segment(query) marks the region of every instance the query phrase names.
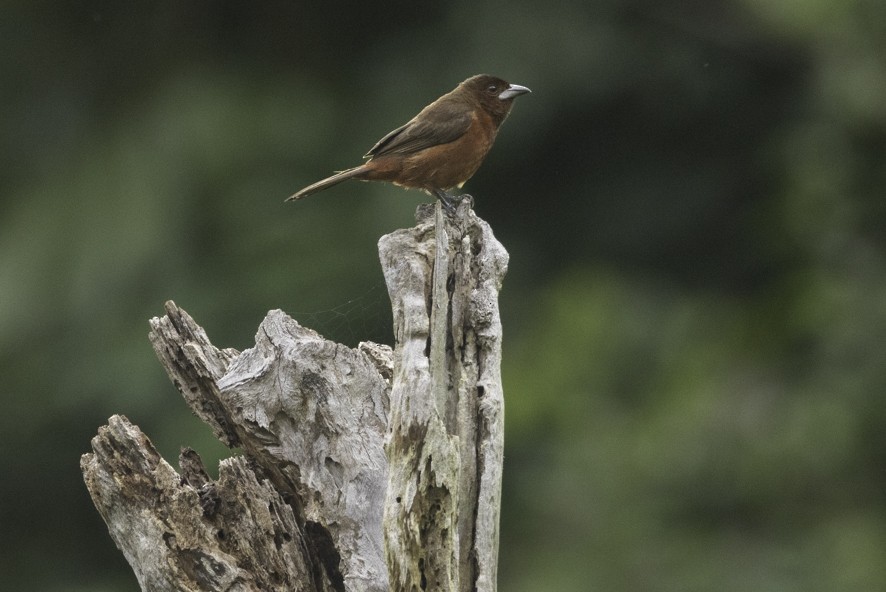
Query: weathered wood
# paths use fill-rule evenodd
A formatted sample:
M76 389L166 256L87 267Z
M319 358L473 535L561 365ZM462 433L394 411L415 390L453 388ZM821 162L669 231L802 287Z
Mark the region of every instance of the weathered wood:
M389 384L382 373L390 373L390 348L368 343L355 350L330 342L278 311L270 312L259 328L255 347L242 352L215 349L204 332L185 312L170 302L165 316L151 320L151 339L158 357L194 412L211 426L222 441L242 448L257 479L273 489L293 514L298 530L274 522L274 529L266 528L263 534L273 542L278 532L286 533L280 541L294 541L302 556L292 566L308 565L307 571L289 573L275 568L275 585L267 588L268 580L259 580L259 589L290 590L388 590L383 550L382 513L387 476L382 442L386 428ZM157 487L152 505L160 524L169 524L167 531L152 530L147 540L136 528L127 530L120 513L112 516L119 530L114 539L123 550L133 539L162 545L176 529L176 519L163 506L169 496ZM107 482L95 479L102 464L101 435L93 443L95 454L83 457L84 472L97 506ZM213 532L207 529L204 542L190 536L187 547L176 548L180 561L185 564L196 550L211 554ZM240 547L231 565L250 571L258 564L253 545ZM146 557L131 555L147 573L160 572L166 557L151 557L161 563L149 568ZM224 497L226 490L217 489L223 508L248 494ZM147 479L147 471L137 471L140 479ZM144 589L165 589L143 583ZM236 538L230 529L216 528Z
M417 227L389 234L379 241L382 265L392 302L396 342L389 437L386 443L390 478L385 505L385 529L388 565L394 590L495 591L503 441L503 398L500 379L501 333L497 297L507 266L507 254L487 224L475 216L465 201L454 218L443 218L438 203L434 218L428 209L420 210Z
M121 416L114 416L92 441L93 452L80 461L86 484L115 541L132 566L143 590L291 590L320 591L495 590L503 433L503 403L499 372L501 331L496 297L507 265L507 254L465 201L455 217L444 219L439 209L419 208L417 227L382 237L379 249L394 312L396 349L364 342L355 350L329 341L279 311L271 311L258 329L255 346L242 352L216 348L189 315L169 301L164 317L152 319L150 339L161 362L191 408L225 444L241 449L242 456L221 461L218 480L211 480L196 452L185 448L180 458L181 475L157 454L147 437Z
M304 532L297 522L291 507L267 481L257 477L243 457L227 459L220 464L219 479L207 487L196 488L184 482L172 467L162 459L146 436L123 416L113 416L92 441L93 453L82 456L81 465L87 487L114 540L132 567L142 589L148 591L215 591L316 590L303 584L312 580L311 570L306 560Z
M242 353L230 366L227 374L218 381L220 392L235 415L244 450L272 475L280 491L290 495L306 522L307 533L312 542L315 559L320 561L336 589L375 590L388 590L383 552L382 513L388 470L382 446L387 425L389 384L378 370L375 359L365 354L362 348L354 349L324 339L279 311L272 311L261 325L255 347ZM386 348L372 344L373 353L382 354Z

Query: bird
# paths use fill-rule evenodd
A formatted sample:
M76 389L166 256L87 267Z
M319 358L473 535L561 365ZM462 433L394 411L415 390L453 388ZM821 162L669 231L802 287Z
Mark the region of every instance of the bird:
M449 212L454 211L454 205L460 198L448 192L454 188L461 188L477 171L494 143L498 130L510 112L516 97L531 92L529 88L486 74L479 74L464 80L454 89L428 105L409 121L385 135L364 155L365 163L336 173L304 188L289 197L286 201L298 200L350 179L389 182L401 187L418 189L437 197Z

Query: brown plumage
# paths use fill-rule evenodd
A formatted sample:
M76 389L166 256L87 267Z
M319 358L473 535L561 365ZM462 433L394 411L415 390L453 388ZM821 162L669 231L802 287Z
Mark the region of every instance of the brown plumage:
M448 209L452 208L453 197L445 191L463 185L478 169L492 146L499 128L511 110L514 98L531 90L489 75L477 75L468 79L423 109L410 121L387 134L374 145L364 157L368 159L364 164L338 173L304 188L286 200L297 200L349 179L390 182L398 186L421 189L438 197Z

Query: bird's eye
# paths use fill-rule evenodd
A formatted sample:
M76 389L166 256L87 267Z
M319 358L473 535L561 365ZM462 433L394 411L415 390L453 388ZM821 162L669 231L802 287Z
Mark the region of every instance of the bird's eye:
M497 90L497 86L495 85L491 85L487 88L487 92L491 93L495 93Z

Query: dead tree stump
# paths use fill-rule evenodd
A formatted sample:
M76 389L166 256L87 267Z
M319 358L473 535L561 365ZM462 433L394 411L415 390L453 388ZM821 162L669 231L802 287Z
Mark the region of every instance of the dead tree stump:
M143 590L279 591L495 591L503 443L503 399L500 374L501 332L497 299L509 257L489 228L464 202L454 217L444 217L439 206L420 206L415 227L385 235L379 242L380 257L394 313L395 348L364 342L354 349L329 341L276 309L259 326L255 346L242 352L213 347L202 328L172 302L166 303L166 316L152 319L150 338L161 363L192 409L225 444L243 452L220 463L218 480L211 480L194 450L183 449L178 473L156 452L149 439L123 416L113 416L92 441L93 452L82 457L81 466L88 489L114 540L130 563Z

